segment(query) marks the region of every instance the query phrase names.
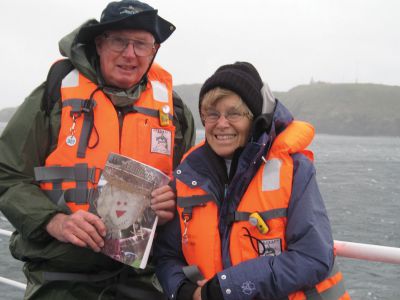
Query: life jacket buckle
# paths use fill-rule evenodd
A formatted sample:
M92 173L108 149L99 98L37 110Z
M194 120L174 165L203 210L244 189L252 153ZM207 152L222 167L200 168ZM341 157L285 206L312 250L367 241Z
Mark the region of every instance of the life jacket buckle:
M169 117L170 107L167 105L165 105L159 109L159 121L161 126L166 127L164 126L169 126L170 122Z
M84 113L88 113L92 111L94 105L93 104L91 99L89 99L85 101L84 100L81 108L81 111Z

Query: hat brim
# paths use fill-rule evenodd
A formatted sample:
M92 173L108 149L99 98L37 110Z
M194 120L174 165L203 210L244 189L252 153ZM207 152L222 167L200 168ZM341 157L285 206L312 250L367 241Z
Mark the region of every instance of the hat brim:
M175 26L169 22L157 15L157 10L150 10L146 11L143 11L130 16L113 21L100 23L100 22L90 24L84 27L82 27L77 36L77 41L86 44L93 42L94 38L106 31L111 30L136 29L150 32L154 36L156 43L162 43L174 32Z

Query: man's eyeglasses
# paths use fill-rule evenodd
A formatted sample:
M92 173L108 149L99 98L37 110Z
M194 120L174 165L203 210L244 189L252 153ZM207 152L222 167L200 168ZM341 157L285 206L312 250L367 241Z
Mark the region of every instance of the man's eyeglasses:
M223 114L224 117L228 122L233 123L237 122L241 120L245 117L250 117L249 113L235 110L233 110L227 112ZM220 112L216 111L208 111L206 114L202 115L202 118L205 123L209 124L213 124L217 122L220 118L222 114Z
M134 51L136 55L137 56L148 56L154 53L155 45L154 43L151 43L140 40L129 39L117 36L110 35L104 34L103 36L104 38L107 42L110 49L116 52L123 52L131 43L133 46Z

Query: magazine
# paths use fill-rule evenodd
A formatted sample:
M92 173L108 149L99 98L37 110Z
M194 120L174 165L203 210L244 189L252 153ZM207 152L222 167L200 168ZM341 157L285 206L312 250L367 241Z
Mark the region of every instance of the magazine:
M113 153L111 153L108 158L98 184L99 195L94 203L98 214L105 223L107 230L104 247L102 248L102 252L107 255L116 260L136 268L145 269L152 245L158 218L150 207L151 193L156 188L166 185L169 181L169 177L159 170L128 157Z

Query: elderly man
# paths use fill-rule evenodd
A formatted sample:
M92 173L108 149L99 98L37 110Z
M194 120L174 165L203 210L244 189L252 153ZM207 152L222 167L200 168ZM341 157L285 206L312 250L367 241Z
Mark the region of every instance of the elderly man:
M14 257L25 262L24 271L27 278L26 299L161 299L162 295L156 288L157 282L151 269L139 271L115 261L99 252L104 245L105 227L101 219L93 213L93 199L100 173L110 152L116 152L136 159L170 174L182 155L194 142L192 114L172 90L172 80L169 73L153 62L160 45L176 30L173 25L159 16L157 11L147 4L134 0L124 0L111 3L104 9L100 21L90 20L60 41L60 52L69 59L55 63L50 72L47 81L32 92L18 110L4 131L0 141L0 209L16 229L10 241L10 249ZM161 224L173 218L175 206L175 194L168 185L153 191L151 206L158 216ZM158 141L161 137L166 147L158 147Z

